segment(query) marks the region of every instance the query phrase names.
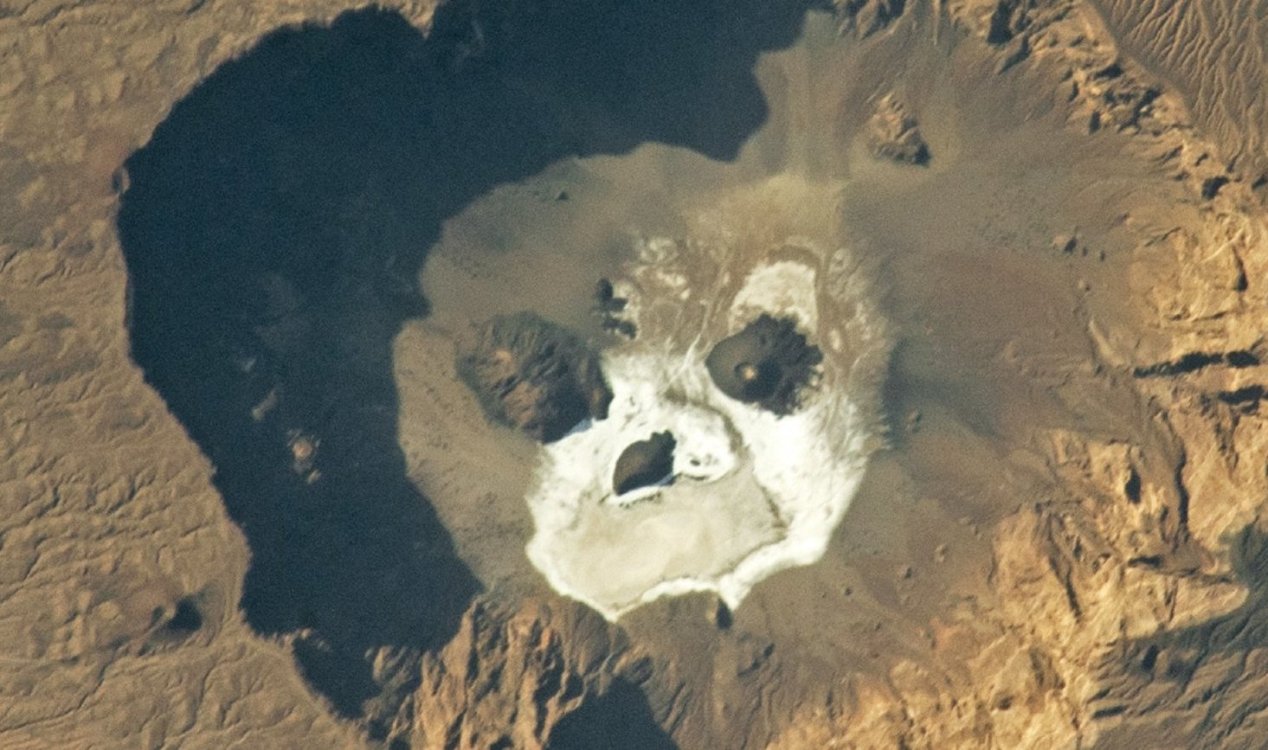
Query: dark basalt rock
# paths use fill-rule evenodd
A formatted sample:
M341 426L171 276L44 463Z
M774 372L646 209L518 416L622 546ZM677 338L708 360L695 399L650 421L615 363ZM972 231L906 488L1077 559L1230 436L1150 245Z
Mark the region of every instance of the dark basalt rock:
M765 313L739 332L719 342L706 359L706 366L715 384L727 395L742 402L756 404L779 415L791 414L799 406L801 392L810 382L823 358L820 349L807 343L805 336L797 332L792 319L776 319Z
M626 447L618 458L614 471L613 484L616 494L620 495L641 487L651 486L661 482L672 474L674 453L677 441L669 431L652 434L649 439L635 442Z
M598 310L603 313L618 313L624 310L627 300L616 296L614 287L611 281L602 277L596 284L594 296Z
M626 298L616 296L614 287L611 281L605 278L601 278L596 285L594 296L595 304L595 311L601 319L601 326L604 331L617 334L633 340L637 333L636 325L630 320L619 317L625 310L628 303Z
M562 437L585 418L605 419L613 395L602 373L597 354L581 339L565 329L532 313L494 317L480 329L474 341L459 352L458 375L475 392L488 416L495 421L522 431L543 442L552 442Z

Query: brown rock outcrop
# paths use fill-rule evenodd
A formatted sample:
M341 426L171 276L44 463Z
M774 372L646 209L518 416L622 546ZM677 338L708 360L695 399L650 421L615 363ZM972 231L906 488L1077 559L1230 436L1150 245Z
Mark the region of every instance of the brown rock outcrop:
M1130 0L1091 0L1090 4L1103 17L1108 28L1128 49L1145 54L1155 70L1173 82L1197 121L1236 170L1259 191L1261 202L1268 198L1268 76L1268 16L1247 12L1246 3L1235 0L1190 0L1168 3L1143 3Z
M544 442L556 441L585 418L605 419L612 394L603 376L597 355L580 339L559 326L531 313L496 317L484 325L470 344L458 356L458 374L476 394L489 417Z
M907 0L833 0L837 11L860 36L866 37L883 30L902 16L907 4Z
M892 93L884 97L877 103L876 110L868 123L869 133L869 147L876 156L896 162L920 166L927 165L930 159L930 151L920 131L916 119L907 112L905 108Z

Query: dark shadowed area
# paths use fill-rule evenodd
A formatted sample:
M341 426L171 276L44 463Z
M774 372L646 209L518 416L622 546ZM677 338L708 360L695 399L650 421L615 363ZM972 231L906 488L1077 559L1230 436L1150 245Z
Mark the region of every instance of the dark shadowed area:
M407 479L397 436L398 407L390 347L402 321L428 312L418 288L419 270L445 219L496 185L528 177L565 156L624 152L645 141L663 141L729 160L766 116L766 105L750 71L760 51L791 44L801 24L805 2L705 2L522 2L477 9L461 2L445 6L427 38L398 15L374 10L344 14L330 26L279 30L242 58L224 65L175 107L146 146L126 160L127 183L118 222L130 278L133 357L216 467L216 485L250 545L253 557L241 604L252 627L267 635L296 634L301 665L312 684L348 716L365 716L372 734L382 737L417 683L418 654L447 641L479 587L428 503ZM559 746L595 735L617 715L623 738L656 737L636 747L667 746L637 688L612 693L560 731ZM174 628L193 620L178 613Z
M566 717L556 726L549 739L549 749L556 750L673 750L676 746L657 724L638 687L630 682L617 679L605 694L585 704L577 711Z

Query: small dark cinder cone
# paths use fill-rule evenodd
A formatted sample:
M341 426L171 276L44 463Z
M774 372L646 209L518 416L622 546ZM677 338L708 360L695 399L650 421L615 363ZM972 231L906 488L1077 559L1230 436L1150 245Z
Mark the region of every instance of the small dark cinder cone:
M663 482L673 474L673 463L676 440L669 431L652 434L647 440L637 441L626 447L617 460L613 477L613 486L616 494L620 495L641 487L651 486Z
M804 335L798 333L791 319L779 319L763 314L739 332L718 342L706 359L706 366L714 382L725 394L737 400L754 404L780 415L792 413L799 406L802 391L810 382L822 358L822 351L808 343Z

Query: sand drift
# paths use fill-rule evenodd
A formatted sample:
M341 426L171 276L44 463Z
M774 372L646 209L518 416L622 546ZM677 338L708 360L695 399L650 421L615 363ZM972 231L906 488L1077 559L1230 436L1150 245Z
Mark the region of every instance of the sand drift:
M711 590L733 609L757 583L776 571L819 560L857 489L876 438L875 395L886 354L884 327L867 301L866 284L851 261L849 249L834 240L834 188L782 177L736 190L689 219L686 238L643 237L636 240L638 260L617 287L639 332L638 339L605 352L602 366L614 394L607 419L588 420L560 440L544 445L527 500L537 527L528 555L557 591L591 605L611 620L658 597ZM726 395L711 377L705 362L712 347L761 315L791 321L824 355L794 408L782 414ZM665 481L618 494L613 485L613 469L625 447L665 431L675 438L672 473Z

